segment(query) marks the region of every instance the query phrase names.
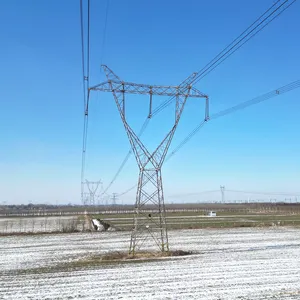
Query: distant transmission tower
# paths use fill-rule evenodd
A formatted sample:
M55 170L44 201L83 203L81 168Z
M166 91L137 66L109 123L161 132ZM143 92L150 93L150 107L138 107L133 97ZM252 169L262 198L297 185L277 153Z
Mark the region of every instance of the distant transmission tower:
M220 186L221 195L221 199L222 203L225 203L225 186Z
M97 191L102 183L102 181L101 180L93 182L91 181L86 180L86 181L82 183L82 184L86 186L88 191L83 193L82 196L82 204L85 205L93 206L99 203L95 200L99 199L99 195L97 195Z
M167 227L166 223L163 188L161 170L164 161L181 116L188 97L205 98L206 100L205 120L208 120L208 97L190 85L187 80L181 86L162 86L132 83L123 81L106 66L103 67L108 81L93 87L89 90L108 92L112 92L134 154L139 168L139 175L135 206L134 226L132 231L129 252L132 255L139 250L147 238L153 239L155 243L162 252L169 251ZM125 114L125 94L130 94L149 95L149 113L148 118L150 119L152 115L152 99L153 95L164 96L170 96L176 98L175 116L175 120L171 129L153 153L149 152L130 126L127 122ZM154 207L151 212L144 210L147 203ZM193 73L192 77L196 76Z
M113 193L111 198L112 200L112 205L115 206L116 204L117 199L118 201L118 194L117 193Z

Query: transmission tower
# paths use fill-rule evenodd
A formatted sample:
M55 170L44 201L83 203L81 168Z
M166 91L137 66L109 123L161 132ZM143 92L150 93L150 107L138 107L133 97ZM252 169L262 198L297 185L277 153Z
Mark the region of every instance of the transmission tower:
M113 193L111 198L112 202L112 205L115 206L116 204L117 199L118 201L118 194L117 193Z
M195 73L191 76L179 86L168 86L140 84L122 81L113 71L106 66L102 66L108 81L90 88L90 90L106 92L112 92L120 115L139 168L139 175L135 206L134 224L131 236L129 254L134 255L148 238L154 240L155 243L162 252L169 251L167 227L166 222L162 179L161 170L171 142L174 135L188 97L201 98L206 98L205 120L208 120L208 96L202 93L190 85L189 81L195 77ZM148 118L150 119L152 115L152 99L154 95L163 96L170 96L176 98L175 115L175 119L172 127L163 140L152 153L148 151L144 145L127 122L125 111L125 94L130 94L149 95L149 111ZM147 204L150 204L153 208L150 213L144 209Z
M222 203L225 203L225 186L220 186L221 195L221 199Z
M102 183L102 181L100 180L95 182L86 180L86 181L82 183L83 185L87 187L88 191L89 192L84 192L82 195L82 201L83 205L87 205L92 206L96 205L99 202L97 201L96 201L99 197L100 196L96 194L99 187Z

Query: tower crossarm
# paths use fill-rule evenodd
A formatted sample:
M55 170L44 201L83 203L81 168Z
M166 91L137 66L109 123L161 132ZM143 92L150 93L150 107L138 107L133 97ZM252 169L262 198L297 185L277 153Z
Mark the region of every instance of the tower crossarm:
M111 92L113 91L118 93L137 94L148 95L171 96L187 96L193 98L207 98L207 95L206 95L195 88L190 86L190 91L187 95L187 86L174 86L154 85L134 83L121 81L110 80L105 82L101 83L90 88L90 90L106 92Z

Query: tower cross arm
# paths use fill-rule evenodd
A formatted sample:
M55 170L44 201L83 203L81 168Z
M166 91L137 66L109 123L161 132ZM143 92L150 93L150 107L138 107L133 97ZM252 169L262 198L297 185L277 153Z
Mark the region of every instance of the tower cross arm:
M167 96L188 96L194 98L206 98L207 96L195 88L191 86L189 94L187 94L187 86L172 86L156 85L142 84L129 82L110 80L105 82L101 83L90 88L90 90L107 92L111 92L113 91L118 93L137 94Z

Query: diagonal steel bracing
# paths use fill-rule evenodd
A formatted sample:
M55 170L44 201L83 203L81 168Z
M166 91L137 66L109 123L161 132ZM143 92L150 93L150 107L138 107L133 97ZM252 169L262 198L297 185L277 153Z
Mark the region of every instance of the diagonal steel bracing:
M162 252L169 251L167 227L165 211L163 187L161 169L174 135L188 97L199 98L206 98L206 105L205 120L208 120L208 96L202 93L190 85L188 77L180 86L168 86L141 84L126 82L122 81L113 71L106 66L103 67L108 81L90 88L90 90L112 92L126 132L139 168L139 176L136 196L135 207L134 225L132 230L129 253L133 255L150 239L154 241L157 246ZM152 115L152 99L153 95L175 97L176 101L175 114L174 122L170 130L162 141L152 153L148 151L140 139L126 121L125 100L125 94L134 94L149 95L149 119ZM153 208L149 214L149 209L145 209L147 205Z

